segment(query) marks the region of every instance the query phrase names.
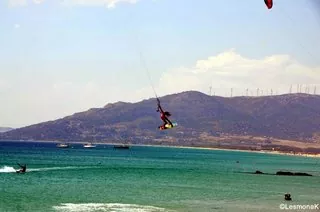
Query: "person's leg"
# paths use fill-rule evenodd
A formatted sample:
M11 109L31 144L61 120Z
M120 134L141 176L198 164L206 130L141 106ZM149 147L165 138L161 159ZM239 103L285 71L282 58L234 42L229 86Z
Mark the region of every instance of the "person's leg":
M167 123L168 124L167 118L165 117L161 117L161 120L163 121L163 125L164 127Z
M167 124L168 122L171 126L172 128L173 126L173 125L171 121L167 118L166 117Z

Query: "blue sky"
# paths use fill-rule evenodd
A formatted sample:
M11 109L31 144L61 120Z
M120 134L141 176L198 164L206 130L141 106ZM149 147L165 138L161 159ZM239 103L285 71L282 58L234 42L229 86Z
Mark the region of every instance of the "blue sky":
M251 0L241 1L237 0L219 1L213 0L153 0L128 1L101 0L4 0L0 4L0 126L19 127L55 119L94 107L101 107L108 103L118 101L137 101L154 97L146 71L139 58L139 51L141 51L158 94L164 95L190 89L208 92L208 88L211 84L215 93L222 96L228 95L231 87L235 88L235 95L242 95L246 88L254 90L258 87L266 90L275 89L278 94L288 92L290 84L301 84L312 87L320 83L320 10L309 0L275 0L273 10L268 10L265 6L263 0ZM106 7L113 2L114 8Z

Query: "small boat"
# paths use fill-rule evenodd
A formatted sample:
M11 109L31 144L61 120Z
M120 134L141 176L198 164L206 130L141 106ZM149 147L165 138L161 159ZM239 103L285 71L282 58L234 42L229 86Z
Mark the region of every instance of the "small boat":
M69 148L70 146L70 145L65 143L64 143L57 144L57 147L60 148Z
M114 145L114 148L117 149L128 149L131 147L128 145Z
M95 148L96 146L91 143L86 143L88 144L84 144L83 147L86 148Z

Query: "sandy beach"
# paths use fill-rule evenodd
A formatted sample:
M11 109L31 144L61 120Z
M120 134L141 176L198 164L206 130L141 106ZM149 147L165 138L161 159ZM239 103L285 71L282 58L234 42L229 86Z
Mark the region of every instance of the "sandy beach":
M273 151L259 150L261 151L253 150L248 150L232 149L208 147L196 147L182 146L178 146L160 145L135 145L138 146L145 146L164 147L181 148L198 149L217 150L228 151L247 152L251 152L265 154L274 154L281 155L296 156L307 157L320 158L320 154L313 154L295 153L297 154L283 152L277 151ZM133 144L132 146L134 146Z

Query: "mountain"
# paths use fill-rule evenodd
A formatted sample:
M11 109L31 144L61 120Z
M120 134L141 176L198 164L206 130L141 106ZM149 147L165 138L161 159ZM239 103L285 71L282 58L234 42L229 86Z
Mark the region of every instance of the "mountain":
M13 130L13 128L7 127L0 127L0 133L7 132L11 130Z
M266 143L269 139L278 139L286 141L293 141L318 144L320 136L320 96L304 94L290 94L274 96L252 97L236 97L228 98L208 95L195 91L188 91L180 93L168 95L160 98L163 108L169 110L172 114L171 120L178 122L179 126L174 129L160 131L156 128L162 123L156 110L156 99L150 99L135 103L120 102L109 104L102 108L93 108L87 111L74 114L58 120L41 123L0 134L0 139L15 140L26 140L30 139L39 140L53 140L72 141L117 142L128 141L132 143L168 143L173 142L180 145L207 145L211 142L222 143L225 139L244 140L265 139Z

